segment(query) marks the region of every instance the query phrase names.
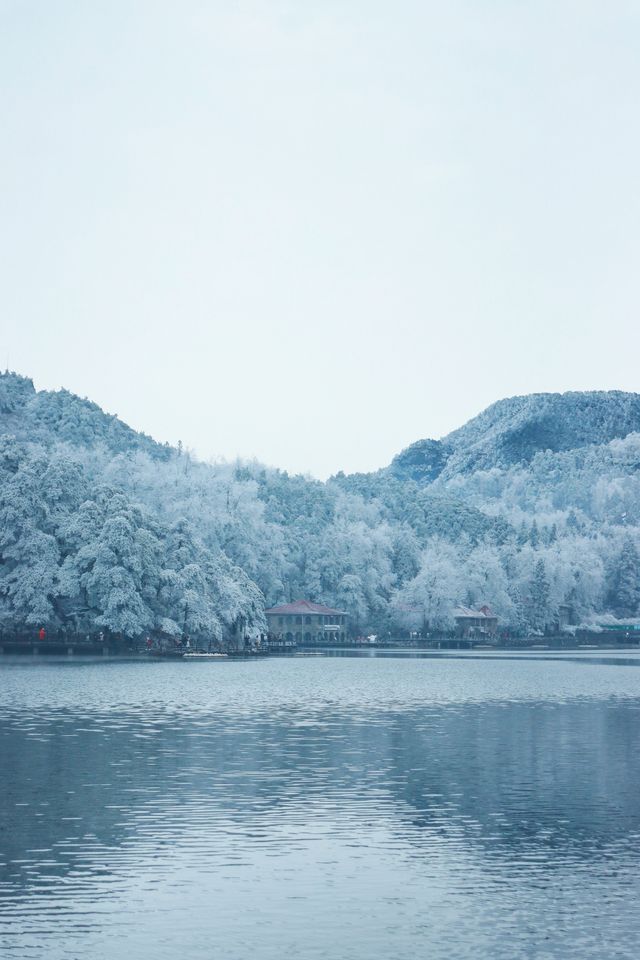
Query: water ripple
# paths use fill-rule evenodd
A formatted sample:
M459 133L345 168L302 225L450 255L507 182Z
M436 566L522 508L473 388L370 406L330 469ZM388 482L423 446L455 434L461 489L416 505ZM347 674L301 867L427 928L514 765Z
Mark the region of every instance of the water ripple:
M635 957L640 925L632 905L640 892L639 721L638 673L632 663L586 663L579 658L479 661L469 657L414 660L370 657L297 659L223 665L221 669L184 670L184 664L108 663L4 664L0 666L0 757L3 787L0 802L0 941L7 960L31 957L117 959L125 952L136 958L243 958L424 958Z

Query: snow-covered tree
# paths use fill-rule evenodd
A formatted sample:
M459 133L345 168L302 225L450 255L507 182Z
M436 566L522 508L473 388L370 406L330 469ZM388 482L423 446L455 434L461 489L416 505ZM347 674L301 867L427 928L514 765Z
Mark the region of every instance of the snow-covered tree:
M413 608L419 611L425 630L453 627L453 611L464 591L464 582L461 563L455 548L442 540L434 539L429 544L422 555L420 568L416 576L397 592L395 599L396 605Z
M550 606L550 586L544 561L541 557L535 564L531 580L528 607L528 618L531 628L542 632L549 623L552 616Z
M633 617L638 615L640 606L640 561L636 545L631 537L626 537L619 552L615 558L610 570L610 602L614 613L621 617Z

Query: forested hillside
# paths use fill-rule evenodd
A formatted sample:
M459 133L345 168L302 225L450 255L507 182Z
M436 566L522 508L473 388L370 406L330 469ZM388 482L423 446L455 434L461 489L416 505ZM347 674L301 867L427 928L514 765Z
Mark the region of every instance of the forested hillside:
M439 477L445 479L495 467L507 468L522 463L529 463L539 453L545 451L556 453L606 443L640 430L640 395L611 391L556 394L536 394L500 400L440 441L420 440L395 457L390 469L395 475L429 482Z
M223 637L240 618L261 628L263 607L303 596L349 611L354 631L450 627L455 604L489 604L511 631L539 631L554 623L562 606L576 625L639 615L638 545L640 538L640 396L616 392L533 396L501 401L441 441L419 441L374 475L339 475L324 483L250 463L206 464L134 431L96 406L67 392L36 392L30 379L7 373L0 378L0 621L7 630L36 624L82 632L109 630L133 637L156 630L180 634L186 611L193 636Z

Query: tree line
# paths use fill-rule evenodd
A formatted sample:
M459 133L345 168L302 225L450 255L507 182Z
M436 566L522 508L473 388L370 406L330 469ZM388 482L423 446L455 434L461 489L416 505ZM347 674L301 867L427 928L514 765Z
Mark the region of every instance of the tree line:
M638 616L640 601L637 546L640 541L640 436L559 454L541 453L529 463L478 471L428 483L400 478L388 470L369 475L337 476L324 483L251 463L201 463L184 450L155 444L71 393L35 393L29 380L0 377L0 491L0 624L6 628L42 624L77 632L106 630L133 638L155 630L175 637L183 631L186 612L191 636L222 637L241 622L264 629L263 608L303 596L347 611L354 631L395 631L419 624L438 631L451 628L456 605L490 605L505 627L520 632L542 631L556 621L563 606L577 625Z

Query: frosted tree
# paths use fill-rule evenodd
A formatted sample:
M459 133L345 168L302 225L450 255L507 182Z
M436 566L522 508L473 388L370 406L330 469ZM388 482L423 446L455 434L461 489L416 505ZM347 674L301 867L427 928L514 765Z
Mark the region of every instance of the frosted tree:
M56 540L52 533L55 528L44 494L48 461L42 456L32 457L24 446L9 438L3 438L0 444L0 615L4 624L50 624L56 619L55 604L60 556Z
M58 593L59 550L54 537L29 527L24 527L18 543L2 552L4 566L10 563L10 567L0 579L0 596L2 600L2 618L5 622L34 625L48 625L56 622L55 599Z
M66 595L72 603L77 628L98 627L129 637L138 636L154 627L154 619L151 605L159 587L161 564L161 542L151 520L138 509L131 506L123 495L104 490L99 492L97 501L87 501L62 529L70 550L63 564L62 582Z
M514 604L509 592L509 582L502 562L499 547L482 544L470 552L463 566L464 586L464 598L469 605L478 607L487 603L503 622L513 622L515 614Z
M536 561L530 585L530 592L528 608L528 619L532 628L538 631L544 631L550 619L550 587L543 558Z
M621 617L633 617L638 614L640 605L640 578L639 559L637 547L631 537L627 537L613 562L611 571L610 600L614 612Z
M572 615L577 624L589 619L595 610L602 609L604 590L604 566L598 543L590 538L570 537L553 543L545 552L545 564L550 586L550 604L552 609L557 609L560 604L568 604Z
M461 574L461 564L456 551L451 545L435 538L428 546L422 556L420 569L417 576L395 594L395 604L415 609L421 616L423 629L431 629L448 628L453 626L453 611L464 590L463 578Z
M534 519L529 532L529 540L532 547L536 548L539 544L540 539L537 522L535 518Z
M369 606L366 599L365 590L361 577L353 573L344 575L339 581L335 595L337 608L348 611L351 618L351 625L353 630L358 633L365 628L369 613Z
M216 605L215 588L206 574L210 556L203 546L197 542L188 521L182 519L173 524L165 539L164 567L160 576L160 586L156 599L156 622L159 629L176 637L185 632L196 637L206 636L218 639L222 637L222 621Z

